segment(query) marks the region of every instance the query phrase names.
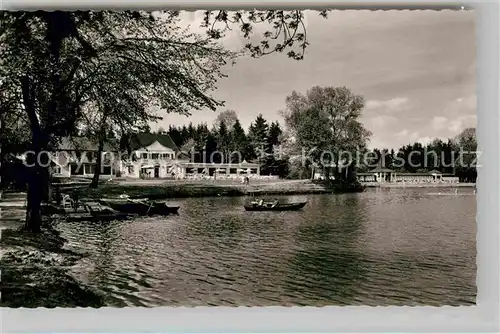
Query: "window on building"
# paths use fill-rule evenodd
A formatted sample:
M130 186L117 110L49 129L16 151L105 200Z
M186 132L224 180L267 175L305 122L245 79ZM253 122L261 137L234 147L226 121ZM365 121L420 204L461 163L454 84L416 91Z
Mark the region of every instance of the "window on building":
M152 153L152 159L159 159L159 154L157 153Z
M92 161L93 159L93 152L87 152L86 155L86 157L88 161Z
M71 164L70 171L71 169L71 175L83 175L84 168L83 167L81 164Z
M102 171L102 175L112 175L112 170L111 166L104 166Z
M61 174L61 167L57 165L55 166L53 166L53 174Z
M95 165L91 164L85 164L84 166L84 170L85 174L94 174L95 172Z
M142 153L141 157L143 158L141 159L148 159L148 153Z
M134 166L128 166L128 172L129 174L133 174L134 172Z

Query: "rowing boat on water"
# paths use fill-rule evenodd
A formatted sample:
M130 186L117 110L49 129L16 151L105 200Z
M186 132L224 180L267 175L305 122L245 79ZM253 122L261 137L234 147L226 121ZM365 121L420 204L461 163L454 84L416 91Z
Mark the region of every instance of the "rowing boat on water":
M244 207L246 211L296 211L302 209L308 202L290 203L278 203L274 202L262 203L253 202L249 205L245 205Z

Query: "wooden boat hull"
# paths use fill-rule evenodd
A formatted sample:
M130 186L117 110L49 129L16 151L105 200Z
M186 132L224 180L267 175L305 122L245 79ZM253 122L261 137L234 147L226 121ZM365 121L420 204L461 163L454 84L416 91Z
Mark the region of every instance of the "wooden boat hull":
M166 205L165 202L149 202L143 201L143 202L134 200L130 201L116 200L100 200L100 204L101 203L108 206L117 211L127 213L141 215L165 215L178 213L179 207L171 207Z
M245 210L248 211L297 211L302 209L307 203L308 202L301 202L301 203L279 204L273 207L274 206L267 206L265 205L261 206L257 204L247 205L244 206Z
M140 203L147 202L150 200L147 198L133 198L135 199L129 198L101 198L100 201L112 202L117 203Z
M177 214L180 208L179 206L168 206L166 202L162 201L153 201L154 206L153 207L154 212L160 212L156 214Z
M145 215L149 214L153 206L148 203L142 202L125 201L113 200L100 200L99 202L110 207L115 210L120 212L132 214Z
M167 207L170 214L178 214L178 212L180 208L179 206L169 206Z

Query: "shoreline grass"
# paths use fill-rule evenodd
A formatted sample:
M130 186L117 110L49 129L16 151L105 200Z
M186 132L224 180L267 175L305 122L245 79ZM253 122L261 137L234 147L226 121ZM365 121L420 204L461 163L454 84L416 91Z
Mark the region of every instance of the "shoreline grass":
M396 189L405 188L475 188L477 184L473 183L363 183L363 186L367 188L398 188Z
M326 185L319 181L299 180L268 183L258 183L250 185L243 185L235 183L220 183L207 181L171 182L145 183L137 182L101 184L98 188L93 189L86 187L69 190L77 192L80 198L95 199L105 197L115 197L125 193L132 198L140 198L147 197L151 199L199 198L204 197L237 197L244 196L285 195L328 194L355 192L361 192L365 189L374 188L473 188L476 184L428 183L383 183L369 184L365 183L339 184Z

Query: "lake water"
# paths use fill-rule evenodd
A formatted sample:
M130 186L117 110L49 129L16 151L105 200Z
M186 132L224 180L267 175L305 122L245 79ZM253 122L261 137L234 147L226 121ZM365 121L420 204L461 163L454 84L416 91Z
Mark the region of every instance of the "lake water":
M308 203L301 212L245 212L242 205L248 198L211 198L175 200L181 206L180 215L109 223L60 223L59 228L69 241L69 248L90 253L73 270L75 277L105 293L109 306L239 306L304 305L313 306L336 305L470 305L476 302L476 199L471 189L460 189L456 195L453 189L372 189L360 194L317 195L283 198L291 201L307 199Z

